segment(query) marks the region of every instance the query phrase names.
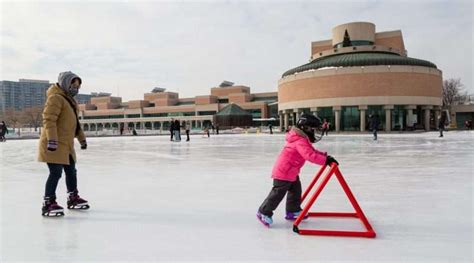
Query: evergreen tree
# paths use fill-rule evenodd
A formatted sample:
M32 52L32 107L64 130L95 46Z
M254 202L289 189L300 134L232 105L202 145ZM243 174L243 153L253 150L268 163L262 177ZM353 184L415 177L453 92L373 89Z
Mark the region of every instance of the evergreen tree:
M344 35L343 44L342 42L342 47L347 47L352 46L352 45L349 34L348 33L346 28Z

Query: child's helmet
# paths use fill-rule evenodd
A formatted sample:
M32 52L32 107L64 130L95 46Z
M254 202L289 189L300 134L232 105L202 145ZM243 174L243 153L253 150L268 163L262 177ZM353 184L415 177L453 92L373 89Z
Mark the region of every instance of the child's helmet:
M300 116L300 117L296 125L296 126L307 134L311 142L313 143L320 140L322 137L322 124L321 119L309 113L305 113Z

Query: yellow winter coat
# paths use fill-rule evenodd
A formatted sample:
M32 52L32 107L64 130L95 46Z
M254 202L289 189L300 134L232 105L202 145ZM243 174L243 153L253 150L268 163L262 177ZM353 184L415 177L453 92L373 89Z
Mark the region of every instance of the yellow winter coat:
M76 137L76 130L77 123L76 116L73 110L78 111L77 103L67 95L56 83L47 90L47 99L44 110L42 115L43 119L43 127L39 143L38 161L43 162L69 165L69 155L71 155L76 163L76 156L74 148L74 138L77 137L80 142L86 139L83 131L79 126L79 132ZM58 147L56 151L48 151L47 148L48 140L54 140L58 142ZM66 97L73 102L75 109L72 108Z

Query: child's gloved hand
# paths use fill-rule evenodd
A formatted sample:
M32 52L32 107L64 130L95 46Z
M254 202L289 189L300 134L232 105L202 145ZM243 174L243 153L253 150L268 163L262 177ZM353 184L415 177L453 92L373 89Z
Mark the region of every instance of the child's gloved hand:
M326 165L330 165L329 166L333 163L336 163L338 166L339 164L336 160L336 159L329 155L328 154L326 161Z

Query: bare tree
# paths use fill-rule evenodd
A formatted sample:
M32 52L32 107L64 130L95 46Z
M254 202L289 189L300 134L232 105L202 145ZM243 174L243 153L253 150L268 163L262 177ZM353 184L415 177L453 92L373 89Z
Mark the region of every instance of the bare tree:
M20 130L22 122L22 116L21 112L16 110L12 108L7 108L4 115L6 124L14 129L16 128L20 129L18 131L20 134Z
M454 102L461 101L465 100L467 96L467 92L464 91L464 86L459 78L455 79L451 78L443 81L443 107L448 108L446 107L452 106Z
M41 106L38 106L34 107L28 108L23 111L22 112L22 119L24 123L29 125L30 127L34 127L35 131L37 131L37 128L41 126L42 124L42 117L43 107Z

